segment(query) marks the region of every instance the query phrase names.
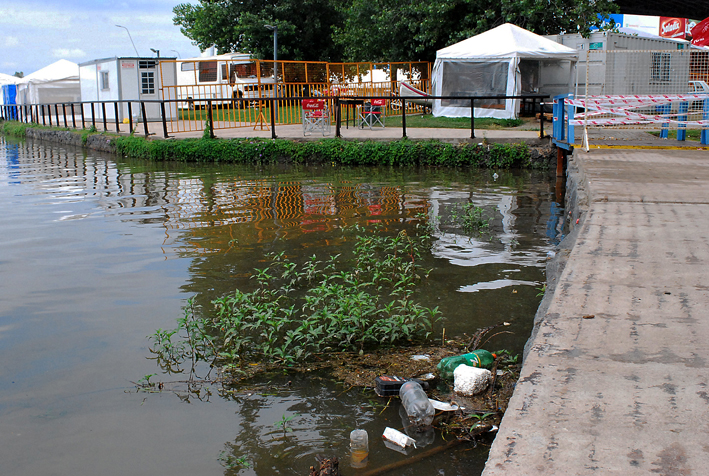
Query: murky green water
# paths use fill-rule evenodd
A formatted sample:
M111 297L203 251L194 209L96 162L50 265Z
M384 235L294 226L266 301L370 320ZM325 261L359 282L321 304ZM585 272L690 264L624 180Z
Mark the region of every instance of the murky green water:
M388 234L410 227L421 213L442 218L428 263L434 270L418 297L423 305L441 307L447 335L473 332L479 327L509 320L511 333L497 336L486 347L520 352L530 331L546 256L558 219L552 205L554 187L545 175L527 172L493 172L383 169L248 167L127 162L105 155L63 149L49 144L0 138L0 411L0 475L245 474L307 474L317 454L342 458L342 474L358 474L347 466L349 432L356 427L368 429L370 440L370 470L407 457L384 447L379 437L386 426L402 428L398 405L387 407L370 392L344 388L324 375L279 375L256 381L227 398L216 395L184 398L186 388L179 376L157 375L152 380L166 382L161 393L138 393L131 382L159 371L149 351L147 336L159 328L172 328L189 296L205 302L248 282L250 270L263 266L265 253L285 250L292 258L336 254L343 248L343 225L380 226ZM486 458L486 445L473 449L462 447L393 474L479 474ZM494 213L493 234L470 239L445 226L452 205L470 201ZM224 468L219 454L247 460L249 467ZM284 417L293 416L286 435L273 425ZM426 449L442 443L441 435L431 434Z

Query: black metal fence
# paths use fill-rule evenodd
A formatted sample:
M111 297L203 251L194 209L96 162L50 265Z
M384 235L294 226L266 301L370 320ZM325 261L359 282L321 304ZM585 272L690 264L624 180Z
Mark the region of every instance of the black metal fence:
M168 124L175 120L166 116L166 103L184 103L180 100L116 100L112 101L92 101L46 104L16 105L3 105L0 109L0 118L49 126L86 129L89 125L96 129L98 124L106 131L115 129L116 133L133 132L135 123L142 123L143 133L146 137L151 135L149 123L155 129L161 126L163 137L169 138ZM470 138L475 138L475 105L493 101L517 99L523 102L532 114L540 113L540 137L544 137L544 101L550 96L538 94L527 94L510 96L505 95L487 96L427 96L425 100L448 100L469 102L471 115ZM214 124L213 112L215 104L231 103L234 107L241 108L248 107L249 103L267 104L270 111L270 127L273 139L277 138L276 126L288 124L277 123L275 101L299 101L310 98L302 97L264 97L255 99L231 98L197 99L191 100L196 109L203 108L207 111L207 117L202 126L202 130L206 129L207 124ZM362 104L370 99L384 99L400 103L402 126L402 137L407 137L406 112L407 102L420 102L420 100L398 96L319 96L318 99L325 99L332 107L336 137L341 137L342 105ZM158 104L160 112L160 119L148 119L146 112L146 104ZM127 106L128 131L122 131L119 107L124 104ZM133 121L133 107L139 108L139 121ZM107 118L107 108L113 112L113 118ZM214 127L210 127L210 135L214 138Z

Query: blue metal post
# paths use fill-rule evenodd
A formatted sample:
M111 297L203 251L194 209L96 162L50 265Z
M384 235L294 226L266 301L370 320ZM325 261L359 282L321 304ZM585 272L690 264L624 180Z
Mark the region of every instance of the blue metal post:
M709 145L709 128L707 126L701 130L700 139L700 143L703 145ZM709 98L703 101L703 120L709 120Z
M687 115L689 103L687 102L681 102L679 106L679 112L678 121L687 121ZM686 141L686 123L684 124L680 123L678 126L677 135L677 141Z
M660 135L660 139L669 139L669 123L662 123L662 127ZM666 104L661 106L657 106L658 112L662 115L669 114L671 110L671 104Z

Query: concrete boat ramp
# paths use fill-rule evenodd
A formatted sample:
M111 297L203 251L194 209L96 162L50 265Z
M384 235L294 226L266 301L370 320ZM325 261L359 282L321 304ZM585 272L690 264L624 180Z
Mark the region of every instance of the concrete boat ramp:
M572 222L576 227L569 238L576 241L558 252L556 259L567 263L559 276L549 275L548 293L540 309L519 382L489 456L483 476L540 475L709 475L709 199L709 152L696 150L608 150L576 151L570 158L568 189L571 193Z

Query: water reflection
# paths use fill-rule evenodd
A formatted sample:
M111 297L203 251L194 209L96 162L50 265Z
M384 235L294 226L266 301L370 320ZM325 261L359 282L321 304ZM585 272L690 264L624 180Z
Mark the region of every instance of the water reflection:
M233 469L240 474L305 474L316 454L346 456L349 431L360 426L370 434L370 468L403 457L375 444L386 426L402 428L397 404L388 407L370 393L341 387L324 376L274 376L247 389L236 389L233 397L183 403L170 393L136 393L130 382L157 371L144 338L159 328L172 328L186 299L195 295L202 304L239 286L249 286L251 269L264 266L265 253L285 250L294 261L315 254L336 254L349 245L341 230L348 225L378 226L387 234L414 227L424 216L437 217L433 253L425 264L435 269L419 296L423 306L439 306L446 317L447 334L467 332L502 320L512 322L511 331L488 345L520 352L530 330L550 237L564 211L552 207L554 189L545 176L529 172L501 172L495 182L488 171L258 167L135 162L33 142L19 143L0 138L0 211L3 215L3 239L0 243L0 362L0 425L0 459L9 469L3 474L96 474L167 472L171 474L224 474L217 457L222 450L235 458L246 457L252 466ZM486 458L485 447L470 451L453 452L402 473L477 474ZM489 234L468 236L448 223L453 206L472 202L494 216ZM296 414L286 435L273 425L280 419ZM158 375L152 378L167 381L173 377ZM432 446L443 441L436 434Z

